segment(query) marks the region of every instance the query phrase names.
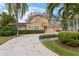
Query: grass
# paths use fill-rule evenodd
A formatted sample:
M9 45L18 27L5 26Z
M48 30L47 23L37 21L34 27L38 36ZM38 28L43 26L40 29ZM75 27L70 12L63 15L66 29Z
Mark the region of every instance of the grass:
M1 45L6 42L12 39L13 38L17 37L15 36L0 36L0 45Z
M0 45L1 45L6 42L10 40L11 40L11 39L16 37L16 35L12 35L14 36L0 36ZM23 34L19 34L19 36L25 35Z
M46 47L60 55L65 56L79 56L79 52L77 52L65 49L66 48L63 48L57 44L53 41L49 41L47 42L43 42L43 43Z

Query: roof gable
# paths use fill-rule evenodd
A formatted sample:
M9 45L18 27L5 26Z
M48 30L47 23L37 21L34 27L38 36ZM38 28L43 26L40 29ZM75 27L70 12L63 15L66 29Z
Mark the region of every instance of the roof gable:
M33 19L33 18L37 17L44 18L48 20L50 18L48 16L40 14L34 14L36 15L32 15L29 20L30 23Z

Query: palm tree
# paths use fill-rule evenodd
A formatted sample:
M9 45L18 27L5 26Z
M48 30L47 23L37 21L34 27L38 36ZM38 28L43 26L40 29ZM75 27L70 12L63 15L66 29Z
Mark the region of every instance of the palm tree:
M73 4L73 14L74 14L74 18L73 21L74 21L74 25L75 25L75 31L78 31L78 28L79 26L78 26L79 25L79 21L78 21L79 20L79 7L78 6L79 6L79 4ZM74 20L75 19L75 20Z
M60 5L60 3L48 3L47 8L46 10L49 15L54 15L53 12L54 9Z
M69 7L68 9L69 5L68 3L64 3L63 5L65 5L61 8L60 8L58 12L59 16L63 17L62 18L62 25L64 26L63 29L63 30L67 30L68 26L69 28L68 16L68 11ZM62 15L61 13L62 11Z
M49 22L52 21L52 16L55 20L55 15L53 13L54 9L60 5L60 3L48 3L46 10L48 15L50 19L49 18Z
M69 29L72 23L73 27L72 31L78 31L78 29L79 25L78 27L79 23L78 25L79 21L78 22L79 18L78 15L79 17L79 6L78 8L79 4L76 4L72 3L74 4L70 4L66 3L68 4L64 4L64 8L63 8L59 10L59 15L61 11L64 10L62 14L63 18L66 23L63 23L67 25L67 30L68 28L70 32L72 30Z
M68 12L70 7L68 3L64 3L64 7L62 8L63 10L63 18L64 24L63 22L64 26L64 30L69 30L70 27L68 26L70 26L69 21L68 15L69 17Z
M22 19L22 18L25 14L28 8L26 3L8 3L7 5L9 14L13 15L15 17L16 21L17 34L18 37L18 20L21 19Z
M74 4L64 3L64 7L60 8L59 13L59 15L62 17L63 21L62 19L63 22L62 23L64 27L62 28L65 30L67 30L72 31L70 29L72 23L73 25L73 31L77 31L78 29L78 24L79 26L78 22L79 23L78 21L79 17L78 19L79 11L79 6L78 8L79 4L76 4L72 3ZM61 4L53 3L55 4L49 3L47 7L47 12L49 15L50 16L54 14L52 13L54 9L60 5ZM61 12L62 10L62 14L61 16ZM77 16L76 18L74 17ZM75 19L75 20L74 21L74 19Z

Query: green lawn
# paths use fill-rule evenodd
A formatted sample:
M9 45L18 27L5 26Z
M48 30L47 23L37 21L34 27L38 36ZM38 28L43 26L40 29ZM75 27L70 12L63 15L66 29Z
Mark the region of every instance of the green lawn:
M62 56L79 56L79 52L71 51L64 48L63 48L57 44L53 41L49 41L47 42L43 42L44 45L51 50Z
M0 45L6 42L11 39L17 37L15 36L3 36L1 37L0 38Z

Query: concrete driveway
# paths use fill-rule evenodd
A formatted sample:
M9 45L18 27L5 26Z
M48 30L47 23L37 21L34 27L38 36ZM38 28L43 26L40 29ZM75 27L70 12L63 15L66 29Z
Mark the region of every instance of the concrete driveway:
M29 34L25 35L22 36L18 37L17 37L7 42L0 46L0 56L57 56L57 54L51 51L42 44L39 40L39 35L41 34Z

